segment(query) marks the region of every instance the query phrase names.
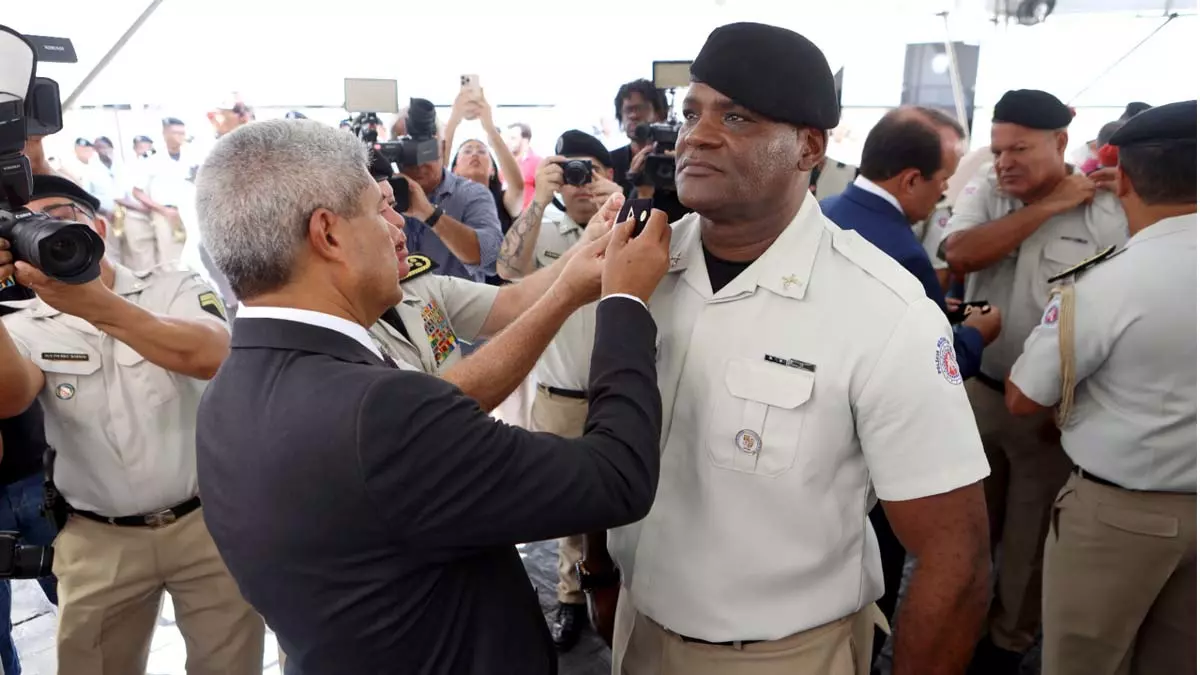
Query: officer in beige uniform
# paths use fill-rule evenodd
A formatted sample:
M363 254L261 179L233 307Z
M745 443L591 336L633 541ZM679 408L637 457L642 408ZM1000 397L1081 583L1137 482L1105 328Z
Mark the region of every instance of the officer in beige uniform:
M1132 237L1123 248L1109 251L1065 275L1012 370L1007 393L1009 408L1016 414L1037 413L1058 404L1064 450L1077 467L1056 500L1045 551L1043 671L1046 675L1149 675L1196 672L1196 282L1196 104L1194 100L1153 108L1135 117L1111 138L1121 155L1117 190L1128 215Z
M1042 549L1053 498L1065 482L1070 468L1049 414L1015 419L1004 406L1004 382L1030 331L1038 324L1051 288L1048 279L1111 245L1122 245L1127 238L1126 217L1114 195L1097 187L1064 160L1071 111L1055 97L1041 90L1008 91L995 106L992 133L993 169L965 187L956 201L943 246L943 256L953 274L966 277L965 301L987 301L1001 310L1005 319L1000 337L984 351L980 374L965 384L993 471L986 484L992 535L1000 546L998 582L988 636L979 646L974 673L1015 673L1024 652L1033 644L1040 622Z
M827 220L806 187L839 116L832 75L820 49L796 32L745 22L717 28L693 62L677 149L679 200L697 212L674 224L670 271L649 302L660 331L658 374L663 403L662 470L654 507L642 522L612 531L608 541L622 580L613 635L614 675L862 675L869 671L876 599L884 592L878 544L866 515L879 497L902 543L918 560L917 579L898 619L897 673L951 673L968 659L986 610L987 546L985 506L980 482L988 471L953 352L951 328L912 274L858 235ZM611 564L590 538L580 577L599 605L595 576L611 576Z
M162 121L165 151L147 157L138 164L142 176L133 190L133 196L149 209L149 230L137 218L126 223L125 236L135 269L145 269L157 265L178 266L187 236L186 229L181 214L194 200L194 178L201 159L186 141L186 130L182 121L175 118L167 118Z
M187 644L189 675L262 673L264 622L242 598L205 526L198 496L195 456L196 413L205 384L228 354L228 329L218 297L193 274L162 269L139 273L103 262L99 279L77 286L52 280L24 262L15 267L17 280L35 291L39 298L22 311L4 316L0 343L0 396L21 407L37 398L45 409L46 439L58 452L51 476L72 511L55 544L54 570L59 582L58 664L60 672L76 675L144 672L164 589L174 599L176 620ZM38 175L30 208L80 207L80 218L98 206L95 199L64 179ZM0 247L0 279L14 271L7 243ZM106 224L98 220L88 223L103 237Z
M497 268L501 277L515 281L553 264L585 237L585 227L611 195L620 193L620 187L612 181L612 161L609 153L598 139L581 131L569 130L557 140L555 156L543 159L536 176L534 200L509 229L500 252ZM531 410L531 429L570 438L582 435L587 412L587 387L595 325L595 303L575 312L563 325L534 370L538 384ZM558 649L566 651L574 646L586 621L586 602L573 569L582 555L582 535L559 540L559 562L558 607L552 627L552 636ZM563 163L571 160L583 160L591 163L593 174L584 185L565 184ZM557 193L561 195L563 209L548 210Z

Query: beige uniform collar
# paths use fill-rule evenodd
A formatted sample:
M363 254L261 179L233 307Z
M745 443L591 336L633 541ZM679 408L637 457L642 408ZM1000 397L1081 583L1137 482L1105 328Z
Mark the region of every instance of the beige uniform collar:
M823 232L822 215L813 197L807 195L793 220L761 257L717 293L712 293L701 241L700 215L694 214L687 216L676 225L672 238L669 273L682 273L684 281L702 296L716 300L727 300L750 294L758 287L781 296L798 300L803 298L810 279Z

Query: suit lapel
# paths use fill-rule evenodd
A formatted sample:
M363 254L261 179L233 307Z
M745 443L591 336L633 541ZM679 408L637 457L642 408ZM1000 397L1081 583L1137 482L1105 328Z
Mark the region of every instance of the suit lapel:
M356 340L336 331L304 323L279 319L257 318L238 318L233 321L232 349L263 348L300 351L328 355L347 362L380 365L380 360Z

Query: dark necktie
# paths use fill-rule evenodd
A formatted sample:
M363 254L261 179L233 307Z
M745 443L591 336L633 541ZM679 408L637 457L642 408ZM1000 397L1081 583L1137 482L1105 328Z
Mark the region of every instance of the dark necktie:
M385 353L381 353L382 359L388 367L395 369L399 369L398 365L390 356Z

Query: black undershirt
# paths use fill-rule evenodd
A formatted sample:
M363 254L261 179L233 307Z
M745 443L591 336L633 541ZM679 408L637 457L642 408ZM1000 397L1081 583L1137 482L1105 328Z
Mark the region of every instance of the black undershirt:
M14 417L7 419L0 419L0 436L4 441L4 455L0 463L0 486L6 486L42 471L44 454L47 447L44 429L44 414L40 404L36 399L28 410ZM0 316L15 310L4 307L0 307Z
M726 261L711 254L707 248L703 247L704 256L713 293L717 293L726 285L737 277L743 271L752 265L754 261L740 262Z
M405 339L411 343L412 341L398 313L398 310L393 306L388 309L381 317L383 321L390 325L401 333Z

